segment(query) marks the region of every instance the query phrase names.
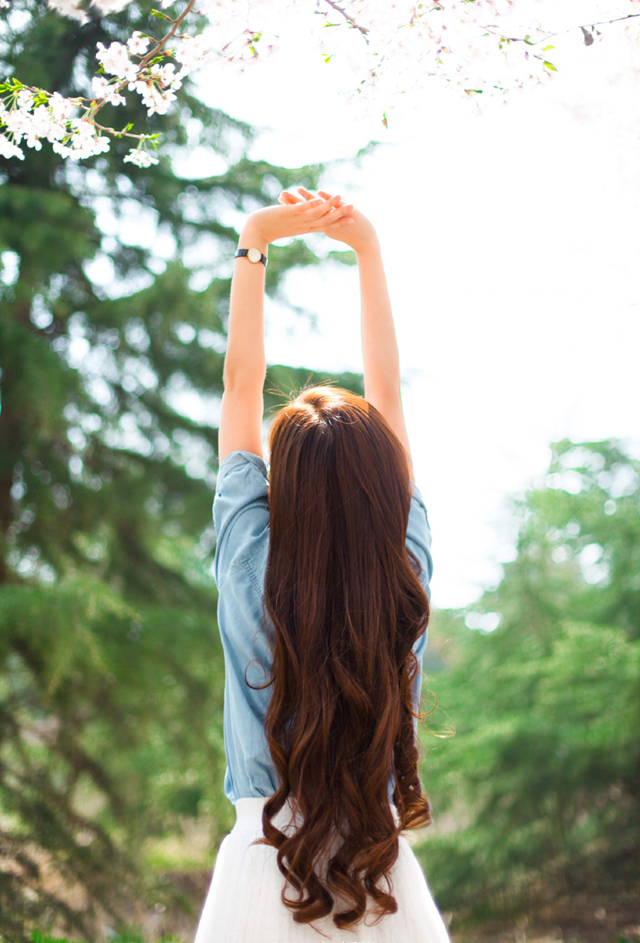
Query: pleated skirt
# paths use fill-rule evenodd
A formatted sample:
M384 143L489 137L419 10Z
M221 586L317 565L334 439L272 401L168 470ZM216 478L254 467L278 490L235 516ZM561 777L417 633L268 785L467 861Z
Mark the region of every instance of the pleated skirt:
M271 846L250 844L262 835L262 811L267 798L240 798L236 803L236 824L220 845L211 882L193 943L320 943L324 940L334 943L450 943L447 931L430 892L423 871L407 839L399 836L399 856L390 872L392 891L398 903L398 912L383 917L375 926L376 912L367 913L354 930L339 930L329 915L310 924L297 924L280 897L286 882L277 865L277 850ZM272 820L286 835L298 822L288 802ZM287 882L286 897L297 901L299 893ZM387 888L384 879L379 886Z

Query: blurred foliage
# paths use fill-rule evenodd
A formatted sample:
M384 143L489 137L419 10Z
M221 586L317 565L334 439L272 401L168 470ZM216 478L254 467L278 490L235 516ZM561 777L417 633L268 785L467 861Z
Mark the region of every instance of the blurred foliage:
M213 821L212 849L231 825L232 810L222 793L224 754L222 735L223 660L215 622L215 590L210 573L214 537L211 518L230 269L241 214L272 201L281 187L316 184L321 167L286 169L246 158L253 131L200 102L186 82L173 114L146 119L131 101L115 118L162 132L166 143L159 166L143 171L121 161L129 145L114 141L111 152L78 165L61 161L49 149L27 150L24 162L0 159L0 819L0 936L11 943L29 939L33 928L91 938L97 916L126 926L140 896L177 908L181 901L143 869L148 841L181 834L184 819ZM430 661L447 666L431 678L443 720L455 726L457 736L428 745L423 778L438 816L451 821L418 852L442 909L486 913L552 890L598 885L623 890L637 883L640 836L640 464L619 442L556 444L545 486L531 491L515 508L520 524L516 555L499 585L465 613L435 613ZM79 26L48 11L43 0L15 0L0 28L0 71L66 93L88 92L88 62L98 40L108 44L148 25L140 6ZM319 261L307 245L299 240L270 254L267 289L274 297L288 268ZM319 374L276 365L269 370L267 409ZM208 175L186 173L192 152L216 170ZM337 382L362 393L360 378L345 374ZM350 253L328 253L335 260L354 261Z
M217 463L217 428L231 269L239 219L295 183L316 186L321 167L286 169L246 158L253 131L200 101L187 81L171 114L148 119L134 99L114 117L162 132L165 146L159 165L143 171L121 161L129 145L115 140L109 153L78 164L62 161L48 148L26 151L25 161L0 159L0 753L0 939L25 941L33 927L91 937L97 917L116 927L129 920L141 895L177 908L169 887L143 872L148 839L181 834L183 819L203 816L212 824L211 849L232 824L233 809L223 796L224 753L222 727L224 668L215 619L216 596L210 570L214 540L211 513ZM51 13L42 0L15 0L0 27L0 72L68 94L88 94L95 43L121 40L148 26L149 10L135 4L103 21L90 8L85 26ZM273 297L286 270L320 261L302 240L271 252L266 283ZM289 391L327 376L280 366L269 370L266 405L271 408ZM186 171L192 154L216 172L197 176ZM344 374L338 381L362 393L359 377Z
M455 727L456 735L435 745L426 734L423 779L438 814L448 819L448 827L429 837L418 853L442 909L491 917L512 906L530 906L543 895L568 894L591 886L618 896L640 887L640 462L616 440L601 442L558 442L544 484L530 491L513 509L519 523L516 558L505 566L501 583L467 611L437 613L431 636L448 667L429 681L439 700L439 718Z

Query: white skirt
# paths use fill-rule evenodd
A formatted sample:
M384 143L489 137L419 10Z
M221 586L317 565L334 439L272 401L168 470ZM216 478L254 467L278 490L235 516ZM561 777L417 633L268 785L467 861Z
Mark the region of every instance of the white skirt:
M251 845L252 841L262 836L262 811L267 798L240 798L236 803L236 824L220 845L210 887L199 923L194 943L321 943L325 940L335 943L450 943L447 931L431 895L422 869L408 841L402 834L399 838L399 856L390 872L392 891L398 905L397 912L384 917L373 927L376 911L367 914L354 930L339 930L329 915L311 924L297 924L280 897L286 881L276 864L277 849L267 845ZM272 821L285 834L292 823L291 806L289 801ZM287 882L286 897L298 900L298 892ZM385 880L379 885L386 889ZM396 822L397 813L392 805Z

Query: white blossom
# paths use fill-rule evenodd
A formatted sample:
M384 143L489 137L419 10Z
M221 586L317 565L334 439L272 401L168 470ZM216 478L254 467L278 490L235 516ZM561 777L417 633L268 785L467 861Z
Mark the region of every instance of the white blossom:
M103 15L119 12L125 8L132 0L92 0L93 6L97 7Z
M0 0L0 9L4 8L8 8L10 4L9 4L8 0Z
M99 135L94 125L85 119L72 119L70 137L64 144L57 140L52 141L52 149L61 156L77 160L95 155L109 150L110 146L109 138L105 135Z
M129 83L128 88L129 91L135 91L142 95L145 91L147 86L146 82L140 79L136 79L138 80Z
M160 163L158 159L150 155L147 151L139 148L129 150L128 155L124 157L124 162L131 162L141 168L146 168L152 165Z
M4 134L0 133L0 155L4 157L17 157L24 160L24 152Z
M66 132L65 126L57 120L51 108L46 105L40 105L35 108L31 118L31 130L34 134L47 140L52 140L63 137Z
M183 75L199 67L212 58L213 52L208 46L204 38L201 34L193 37L187 37L181 40L175 50L174 57L182 66L179 75Z
M251 0L250 4L236 0L199 0L195 9L209 20L209 45L226 67L233 65L240 69L276 49L284 21L296 16L308 47L328 59L342 59L353 75L353 100L375 102L377 107L407 91L437 80L463 92L479 88L489 92L549 76L541 57L520 41L500 46L500 36L526 36L537 31L535 25L540 13L538 0L449 0L445 3L375 0L340 0L339 4L318 0L314 4L285 0L275 5L272 0ZM184 56L184 74L203 63Z
M110 144L108 137L96 135L82 139L75 135L71 139L71 152L67 155L76 160L96 155L109 150Z
M53 141L52 144L52 148L54 152L63 157L71 156L72 150L68 145L64 145L57 141Z
M196 12L204 15L215 23L217 17L219 16L220 10L219 0L200 0Z
M176 100L176 95L171 89L161 92L159 88L152 82L138 81L128 87L138 92L141 96L149 116L155 113L160 114L166 114L172 102Z
M170 107L177 97L173 91L168 89L162 93L154 106L154 110L149 110L148 112L149 116L155 112L159 114L166 114Z
M95 126L90 122L85 119L75 119L71 122L74 128L74 140L73 147L80 147L91 138L95 135Z
M97 98L106 98L109 91L110 85L109 81L102 76L94 76L92 79L92 88L94 93Z
M110 142L109 138L105 135L99 135L94 138L93 143L93 153L96 154L103 153L109 151L110 147Z
M18 108L24 111L29 111L34 101L34 94L28 89L21 89L18 94L16 99Z
M108 82L103 76L94 76L92 80L92 88L97 98L106 100L111 104L115 105L126 104L126 98L117 92L117 86Z
M74 104L71 100L62 96L58 92L54 92L49 100L49 107L52 117L56 121L61 122L67 120L73 112Z
M130 82L135 80L138 73L138 68L129 58L127 47L119 42L112 42L107 49L100 41L97 45L99 51L96 53L96 57L101 63L105 71L110 74L113 74Z
M75 0L48 0L48 6L60 14L78 20L82 25L89 21L88 15L82 10L77 7Z
M143 55L146 53L149 43L149 39L143 35L140 31L135 31L126 43L130 54L133 55Z
M39 151L42 147L40 139L40 135L43 130L48 132L48 125L39 120L39 116L27 114L23 114L24 120L22 123L22 133L24 134L26 145Z
M465 94L500 92L551 76L540 45L503 41L501 37L541 36L542 30L536 26L540 0L448 0L444 3L404 0L278 0L197 0L194 12L207 20L206 31L190 36L179 32L166 48L137 30L125 43L97 44L96 56L105 74L92 78L92 90L96 99L118 105L126 102L118 87L125 84L139 95L149 115L168 113L185 76L215 58L226 69L242 70L248 62L259 60L277 48L284 24L295 16L309 49L329 61L341 59L353 76L353 99L362 107L388 108L395 96L433 82L443 82ZM89 119L87 102L45 92L49 103L34 106L34 90L23 89L0 100L0 121L7 133L0 136L0 154L22 157L21 142L38 149L46 139L59 155L79 159L109 150L110 141ZM75 0L47 0L50 7L85 24L89 18ZM131 150L125 160L143 168L158 162L141 145ZM124 9L130 0L89 0L104 16ZM175 62L139 68L150 45L159 55L171 55ZM182 31L198 23L185 19ZM164 9L175 0L159 0ZM0 0L0 7L7 7L9 0ZM549 30L563 28L554 23Z
M172 62L163 66L159 66L159 64L154 64L151 68L151 74L157 76L163 86L171 85L175 87L174 82L178 79L175 70L175 66Z
M0 118L12 136L14 148L25 138L26 145L40 151L42 146L41 139L52 141L63 137L67 134L64 121L58 120L57 114L60 113L60 101L69 101L52 95L49 101L53 102L54 108L49 104L40 104L31 111L34 100L34 95L30 90L22 89L16 97L16 107L9 109L0 101ZM12 150L12 155L17 156L17 151Z
M34 133L32 128L31 130L27 135L25 141L28 146L36 150L41 150L42 146L41 142L38 136Z
M6 112L3 117L6 127L16 140L16 143L20 143L23 135L27 134L30 129L30 115L27 113L17 108Z

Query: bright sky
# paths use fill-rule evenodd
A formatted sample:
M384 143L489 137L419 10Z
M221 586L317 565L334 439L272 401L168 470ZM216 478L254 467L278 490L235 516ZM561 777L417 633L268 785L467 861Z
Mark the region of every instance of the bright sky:
M587 49L575 35L556 42L553 59L559 70L553 81L478 112L475 104L429 87L385 108L389 121L388 132L380 124L381 110L367 119L354 110L340 90L347 86L334 60L327 66L300 41L287 44L269 60L242 73L216 72L208 99L232 115L266 128L249 156L291 166L346 157L323 182L365 211L377 227L385 256L406 385L403 397L417 480L429 508L434 540L433 600L437 606L466 606L500 576L499 562L512 558L513 533L507 498L540 481L549 461L549 443L565 437L580 440L639 436L638 353L640 349L639 248L640 121L636 115L640 75L632 44L616 26L606 29L603 41ZM292 272L286 284L291 300L317 312L317 331L278 306L268 308L267 359L326 370L361 369L357 271L331 264L319 271ZM384 143L358 167L350 159L373 137Z

